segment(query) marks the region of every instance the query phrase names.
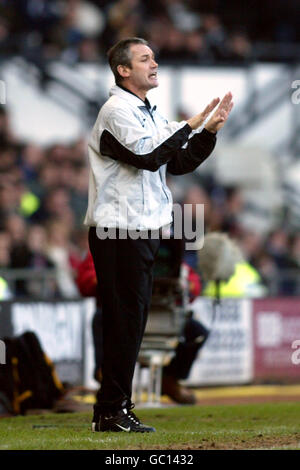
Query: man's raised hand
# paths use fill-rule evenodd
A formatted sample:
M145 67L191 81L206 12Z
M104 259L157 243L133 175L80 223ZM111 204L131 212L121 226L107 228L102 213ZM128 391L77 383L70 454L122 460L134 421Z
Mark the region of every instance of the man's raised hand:
M214 98L209 105L207 105L205 109L200 113L193 117L188 120L187 121L187 122L193 130L194 130L200 127L220 101L220 99L218 98Z
M227 120L233 106L232 97L231 91L224 96L217 109L207 123L206 122L205 128L209 131L213 133L215 133L221 129L224 125Z

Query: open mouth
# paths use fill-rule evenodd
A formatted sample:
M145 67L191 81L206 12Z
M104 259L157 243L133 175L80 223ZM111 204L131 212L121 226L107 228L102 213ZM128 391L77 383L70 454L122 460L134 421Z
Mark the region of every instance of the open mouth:
M156 72L151 74L150 73L149 78L157 78L157 73Z

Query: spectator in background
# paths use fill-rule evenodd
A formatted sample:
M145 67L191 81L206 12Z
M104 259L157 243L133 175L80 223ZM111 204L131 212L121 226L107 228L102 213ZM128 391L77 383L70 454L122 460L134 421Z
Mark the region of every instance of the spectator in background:
M170 25L168 18L162 15L147 22L147 31L146 33L147 39L151 48L158 57L160 52L166 45L167 39L167 35L161 33L171 26Z
M291 243L290 255L292 259L297 267L300 267L300 235L298 234L292 238Z
M74 215L76 228L77 227L81 226L83 221L83 216L88 200L88 190L89 174L88 170L86 166L82 164L78 164L77 169L74 176L74 185L70 192L70 205Z
M203 16L202 27L205 33L206 42L209 50L213 56L217 61L226 58L226 50L225 46L226 38L226 34L223 26L218 16L214 14L208 14Z
M240 216L244 208L244 202L242 192L240 188L236 187L228 187L224 190L225 192L224 197L223 218L222 225L220 230L226 232L231 236L237 238L241 232Z
M172 61L177 63L185 59L185 38L183 33L174 27L175 26L170 25L166 39L164 45L160 50L158 56L160 61L166 62L168 61Z
M70 147L70 155L71 161L75 164L85 164L86 162L86 146L87 144L86 139L83 135L82 137L76 140Z
M10 33L10 27L8 22L5 18L1 17L0 18L0 54L5 57L13 53L14 53L15 47L15 43L11 34Z
M289 248L289 239L288 235L284 229L279 229L271 233L268 239L267 246L266 248L268 253L272 256L277 265L279 269L285 268L289 263L289 256L288 252Z
M12 213L6 217L5 225L6 229L10 236L11 242L13 247L17 247L22 246L26 241L26 234L27 228L26 223L23 217L20 215L16 213Z
M19 205L19 201L14 187L9 180L9 174L0 174L0 229L4 227L6 218L9 214L13 212L18 210Z
M54 264L47 255L47 233L45 227L36 224L28 227L27 235L28 259L28 267L34 270L38 270L50 268L54 268ZM42 279L35 279L27 283L27 293L32 297L39 297L42 295L47 298L54 297L58 294L57 286L54 277L49 279L44 279L42 276Z
M139 35L143 24L146 19L144 15L145 10L143 3L139 0L119 0L112 3L107 9L107 18L106 27L103 33L102 38L105 49L109 48L113 44L120 39L126 37L134 36L134 37Z
M10 238L8 233L0 229L0 269L3 268L5 269L10 267L10 246L11 248ZM12 293L9 285L7 281L0 275L0 301L8 300L12 297Z
M165 0L166 10L170 19L177 30L185 34L196 29L200 26L201 22L201 17L188 9L190 8L185 4L187 3L180 0Z
M237 32L232 34L229 38L227 42L228 51L227 54L227 60L240 63L248 61L251 57L251 44L246 34L246 33L242 32Z
M288 45L299 40L296 0L281 2L279 14L277 5L275 15L272 2L265 2L263 7L255 2L250 15L246 15L242 2L236 2L225 6L225 2L203 2L176 0L153 0L149 2L138 0L18 0L18 2L2 2L0 8L0 54L5 57L7 53L21 55L43 67L46 61L59 58L70 63L79 61L104 60L103 52L119 39L130 36L147 36L157 55L164 45L160 44L156 50L152 41L149 24L161 17L166 17L170 25L183 34L203 28L212 60L216 63L223 61L246 62L254 50L252 37L255 41L276 43L275 54L268 47L264 52L264 59L285 58L292 59L296 55ZM242 26L246 31L239 31ZM230 35L229 31L237 31Z
M10 123L9 115L5 107L0 105L0 145L3 146L8 144L12 144L15 142L15 138L12 131ZM1 150L2 152L2 147Z
M183 60L183 64L186 63L191 63L195 64L208 63L212 61L213 57L211 53L208 48L206 41L204 32L200 30L193 30L195 31L188 32L185 36L185 52Z
M26 233L27 227L24 218L17 214L13 213L6 217L5 227L10 237L11 244L10 259L10 267L15 269L20 268L24 268L29 267L29 251L26 242ZM28 293L26 285L26 281L22 279L18 279L15 284L15 296L26 296Z
M100 50L98 42L95 39L91 38L83 38L78 47L78 53L76 62L83 62L87 63L92 62L99 62L101 58Z
M247 261L242 261L236 265L235 271L228 281L221 281L218 289L215 281L211 281L207 282L204 288L203 293L204 296L217 297L218 295L222 298L226 297L233 298L256 298L265 297L268 293L267 287L263 284L262 279L258 271Z
M9 268L11 261L10 253L11 249L11 240L10 236L8 232L3 230L0 230L0 268Z
M278 294L283 296L296 295L298 294L297 285L297 280L294 274L295 270L299 268L299 247L300 245L298 236L290 237L284 229L278 229L271 234L266 245L266 252L271 255L277 269L277 278L279 281L277 287Z
M280 276L278 269L273 259L269 254L264 251L262 246L260 250L256 255L255 260L255 266L260 274L263 284L267 287L269 295L279 295L279 287L278 283Z
M77 35L82 38L91 39L97 38L104 28L105 20L103 13L97 4L99 2L92 2L84 0L69 0L69 4L64 10L65 18L65 22L68 26L69 34Z
M74 225L74 215L70 205L70 195L68 190L62 186L50 188L43 198L41 206L38 211L33 214L32 221L40 223L44 223L48 220L54 219L64 221L65 224L72 228Z
M31 258L30 265L35 268L41 267L42 268L49 267L53 267L53 264L50 260L47 255L47 232L44 226L35 224L28 227L27 235L26 239L28 248L31 254Z
M59 292L62 297L67 298L76 297L78 294L78 290L74 281L73 265L75 258L77 263L78 256L76 251L70 241L71 235L71 231L68 224L62 219L58 220L51 220L47 225L47 247L46 252L48 257L57 269L57 279Z
M201 206L202 208L204 219L204 224L203 229L207 231L210 224L211 212L211 201L205 189L198 185L194 185L189 188L185 195L183 202L186 226L190 227L190 231L191 230L196 233L197 224L196 220L197 214L197 205ZM184 257L184 261L192 268L196 270L198 263L198 250L186 250ZM186 240L186 241L190 243L195 241L196 236L195 234L195 238ZM199 217L200 213L199 213L197 221L200 223ZM185 232L183 235L186 236Z
M244 230L240 236L238 240L239 240L239 244L245 259L254 264L255 262L255 258L257 254L260 250L263 244L264 240L263 236L260 234L253 231L251 232L247 230L247 231Z
M38 177L38 173L42 165L44 158L45 160L45 155L42 149L38 146L34 144L26 144L21 151L21 166L22 172L26 181L29 185L34 183Z
M16 169L17 167L17 155L15 147L10 144L7 142L3 142L0 148L1 157L0 162L0 171L1 173L5 172L9 172Z
M38 196L42 198L52 189L56 187L59 180L59 166L53 162L45 159L42 164L38 171L37 179L35 182L35 191Z
M54 265L47 256L45 247L46 237L45 229L41 226L33 225L27 226L23 218L18 215L14 214L7 218L7 229L10 236L11 244L10 259L10 267L15 269L26 268L32 270L36 270L54 267ZM56 292L55 282L51 281L47 282L43 281L42 275L41 279L29 280L17 279L16 284L15 296L31 296L39 297L41 295L55 296Z

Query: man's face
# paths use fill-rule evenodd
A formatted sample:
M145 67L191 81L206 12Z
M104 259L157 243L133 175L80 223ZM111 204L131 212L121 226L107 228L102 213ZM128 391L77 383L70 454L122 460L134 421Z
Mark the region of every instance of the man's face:
M135 88L142 91L146 92L149 90L158 86L157 73L158 65L154 59L154 54L152 50L147 46L142 44L135 44L130 47L131 55L131 68L126 67L126 71L127 75L126 80L127 84L131 84Z

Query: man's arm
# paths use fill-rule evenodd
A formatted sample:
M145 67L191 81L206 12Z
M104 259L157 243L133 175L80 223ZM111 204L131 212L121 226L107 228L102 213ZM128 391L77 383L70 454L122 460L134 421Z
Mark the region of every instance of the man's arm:
M174 175L182 175L193 171L202 163L207 159L214 149L216 142L216 134L209 132L205 127L201 133L196 134L190 139L186 148L182 148L176 151L176 152L173 156L172 160L168 162L166 171Z
M129 111L122 109L115 109L106 120L106 126L101 135L100 140L100 152L103 156L107 156L140 169L145 169L151 171L155 171L172 159L175 153L186 143L191 132L191 127L186 121L169 123L159 129L153 136L151 132L145 130L139 120Z
M197 129L204 121L209 114L219 101L218 99L212 101L205 109L204 111L188 121L176 122L172 122L159 129L154 135L147 133L137 118L124 109L117 109L113 111L107 119L106 126L101 135L100 140L100 154L133 166L140 169L145 169L151 171L157 171L159 167L169 162L177 156L183 145L187 142L192 129ZM210 118L209 133L215 124Z

